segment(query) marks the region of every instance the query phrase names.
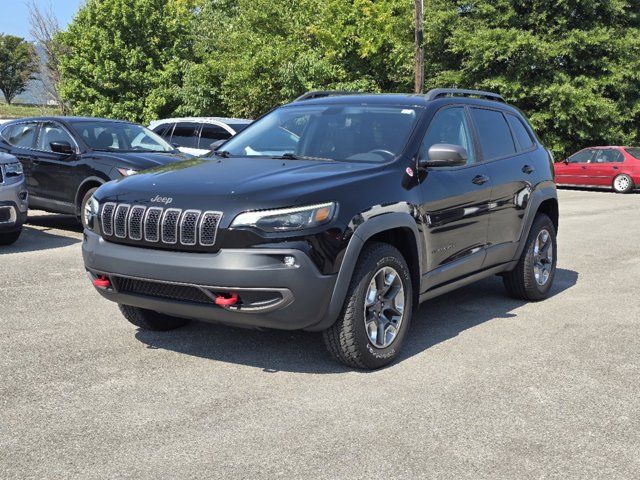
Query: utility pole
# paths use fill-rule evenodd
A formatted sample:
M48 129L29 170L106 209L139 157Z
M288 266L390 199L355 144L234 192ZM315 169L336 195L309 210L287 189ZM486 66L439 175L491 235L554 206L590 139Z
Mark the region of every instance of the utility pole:
M424 50L423 46L424 34L424 0L415 0L415 93L423 93L424 85Z

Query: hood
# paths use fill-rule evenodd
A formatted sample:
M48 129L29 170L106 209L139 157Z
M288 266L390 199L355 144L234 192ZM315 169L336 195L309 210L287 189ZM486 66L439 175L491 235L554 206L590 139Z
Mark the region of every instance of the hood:
M178 151L174 152L99 152L97 160L103 163L120 167L128 167L132 169L140 171L181 161L191 158L191 156Z
M197 158L153 169L103 186L97 195L100 200L132 203L144 205L168 205L178 208L213 209L236 211L285 207L310 202L322 202L338 200L338 190L346 184L365 178L373 179L383 174L386 165L366 163L332 162L305 160L279 160L260 158L234 158L225 159L211 158Z

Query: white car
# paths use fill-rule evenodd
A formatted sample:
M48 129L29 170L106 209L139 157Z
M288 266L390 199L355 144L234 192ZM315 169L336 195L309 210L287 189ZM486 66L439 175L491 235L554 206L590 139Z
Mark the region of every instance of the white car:
M189 117L158 120L151 123L148 128L185 153L197 156L205 155L211 151L210 145L221 140L227 140L248 126L253 120L229 118L209 117Z

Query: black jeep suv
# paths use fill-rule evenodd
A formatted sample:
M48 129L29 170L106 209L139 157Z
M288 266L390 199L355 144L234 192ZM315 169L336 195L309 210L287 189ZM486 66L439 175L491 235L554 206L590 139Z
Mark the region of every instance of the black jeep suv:
M100 187L89 202L83 246L84 263L96 288L104 297L118 303L125 318L142 329L169 330L182 326L191 319L245 326L322 331L330 353L349 367L378 368L397 358L418 303L488 276L500 274L510 295L535 302L548 296L555 275L558 206L551 159L520 112L489 92L439 89L424 95L335 95L297 101L272 111L218 149L214 158L192 160L158 168Z
M92 193L101 185L111 180L125 177L144 169L186 159L187 157L154 133L139 125L121 121L92 118L62 117L43 117L22 119L3 124L0 130L0 151L14 155L22 163L29 192L29 207L53 212L80 215Z

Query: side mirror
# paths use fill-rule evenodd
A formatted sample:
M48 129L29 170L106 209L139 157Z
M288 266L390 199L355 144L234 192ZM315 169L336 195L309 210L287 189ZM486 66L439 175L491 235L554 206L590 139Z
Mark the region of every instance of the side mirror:
M428 154L428 158L420 161L420 167L449 167L462 166L467 164L468 156L467 150L458 145L448 144L434 144L429 149Z
M219 140L210 144L209 148L211 151L215 151L225 143L226 143L226 140Z
M74 151L70 143L65 141L54 141L49 144L51 151L57 153L66 155L70 155L74 153Z

